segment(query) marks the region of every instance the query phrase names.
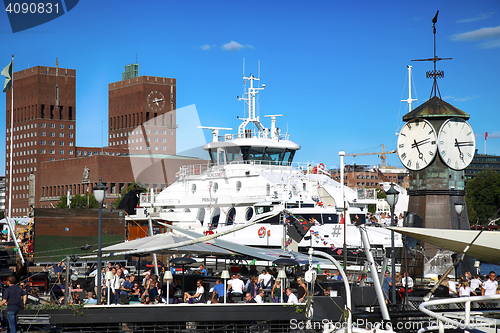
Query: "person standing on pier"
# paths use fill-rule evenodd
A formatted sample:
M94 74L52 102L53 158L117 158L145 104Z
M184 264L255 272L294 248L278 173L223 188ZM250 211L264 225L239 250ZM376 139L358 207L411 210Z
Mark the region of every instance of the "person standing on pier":
M0 307L7 303L7 318L9 326L9 333L17 333L17 314L25 307L27 299L27 294L20 286L16 285L16 280L15 276L9 276L7 280L8 287L3 293L3 299L0 303Z

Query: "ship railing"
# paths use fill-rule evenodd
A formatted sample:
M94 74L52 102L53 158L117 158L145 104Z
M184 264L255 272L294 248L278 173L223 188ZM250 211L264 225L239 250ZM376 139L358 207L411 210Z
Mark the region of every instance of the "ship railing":
M471 319L471 303L478 304L490 304L492 308L498 309L498 302L494 301L500 301L500 294L493 295L483 296L455 297L453 298L435 299L419 304L419 310L432 318L437 320L438 325L432 325L428 327L419 328L418 333L421 333L434 330L439 330L439 332L444 332L446 328L450 328L474 331L477 328L493 327L497 323L496 320L488 318L476 316ZM463 319L459 320L448 317L441 311L443 306L447 306L452 309L455 306L463 304L464 308ZM456 311L453 315L456 319L456 317ZM440 311L435 313L433 310Z
M330 177L330 174L323 163L284 162L269 160L260 161L258 160L249 160L245 161L241 160L235 160L228 163L228 165L234 166L235 165L241 165L243 169L246 166L251 165L259 170L272 172L279 171L279 172L297 170L304 174L323 174ZM210 169L211 172L224 171L224 164L214 164L209 162L205 164L197 164L182 166L176 174L177 179L186 176L191 176L203 174ZM369 194L363 194L365 197Z
M219 135L218 137L218 141L225 142L225 141L229 141L237 139L250 138L263 138L267 139L269 138L269 134L268 132L260 131L248 131L242 134L237 133L235 134L231 134ZM281 134L276 137L277 140L289 140L289 135L287 134Z

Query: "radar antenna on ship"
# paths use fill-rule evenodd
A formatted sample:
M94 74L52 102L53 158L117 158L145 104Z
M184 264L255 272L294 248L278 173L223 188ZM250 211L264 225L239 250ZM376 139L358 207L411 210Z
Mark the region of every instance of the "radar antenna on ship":
M208 129L212 130L213 140L213 142L218 142L219 132L221 130L232 130L232 128L214 127L202 126L198 126L198 128L203 129Z
M242 100L245 101L248 107L248 118L242 118L243 121L240 125L238 129L238 138L245 138L246 128L247 124L252 123L258 128L259 132L264 134L264 136L268 136L264 132L268 131L261 123L258 116L256 116L256 96L260 90L264 90L266 85L264 84L260 87L254 87L254 81L260 81L260 78L256 78L251 74L247 77L243 77L244 81L249 80L250 86L244 94L246 96L242 97L237 96L238 100Z
M263 117L270 117L271 119L271 139L274 139L279 138L280 133L280 129L278 128L276 128L276 117L284 116L281 114L277 115L266 115Z

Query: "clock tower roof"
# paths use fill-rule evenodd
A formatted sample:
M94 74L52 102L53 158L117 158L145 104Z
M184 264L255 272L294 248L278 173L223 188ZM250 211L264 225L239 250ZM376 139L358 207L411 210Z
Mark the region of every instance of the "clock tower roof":
M408 121L415 118L423 118L427 119L434 118L445 118L458 117L463 118L466 120L470 118L470 115L448 103L436 96L434 96L426 102L416 108L403 116L403 121Z

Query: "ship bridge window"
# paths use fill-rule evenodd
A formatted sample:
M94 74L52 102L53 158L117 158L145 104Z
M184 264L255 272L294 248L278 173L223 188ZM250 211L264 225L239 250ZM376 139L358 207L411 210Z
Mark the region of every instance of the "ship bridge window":
M205 208L200 208L198 211L196 219L200 222L203 227L203 225L205 217Z
M277 165L288 165L292 163L295 152L295 150L292 150L281 148L255 147L245 146L241 146L241 154L244 161L259 161L264 164ZM238 158L242 158L239 155Z
M226 154L227 162L229 163L233 162L242 161L242 156L241 149L238 147L234 148L226 148Z
M240 181L237 181L236 184L236 192L239 192L241 189L242 185Z
M218 206L214 211L212 215L211 226L211 230L217 229L220 217L220 209Z
M273 211L274 207L275 206L255 206L255 210L257 215Z
M245 217L246 221L249 221L253 216L253 209L252 207L248 207L245 213Z
M233 207L228 211L227 216L226 225L229 226L234 224L234 221L236 213L236 209Z

